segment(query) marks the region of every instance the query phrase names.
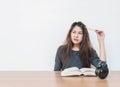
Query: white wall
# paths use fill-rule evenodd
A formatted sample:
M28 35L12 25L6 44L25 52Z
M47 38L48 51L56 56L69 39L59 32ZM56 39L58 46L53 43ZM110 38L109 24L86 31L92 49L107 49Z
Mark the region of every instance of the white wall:
M64 42L67 33L71 24L75 21L81 21L91 28L95 28L100 29L105 31L106 35L105 41L106 47L107 59L110 70L120 70L120 65L119 61L120 61L119 55L120 45L119 47L120 42L119 38L120 36L119 31L120 33L120 23L120 11L119 0L1 0L0 3L0 70L48 70L52 71L54 66L54 62L57 48L60 45ZM90 32L90 37L93 45L99 54L98 49L98 44L96 36L94 32Z

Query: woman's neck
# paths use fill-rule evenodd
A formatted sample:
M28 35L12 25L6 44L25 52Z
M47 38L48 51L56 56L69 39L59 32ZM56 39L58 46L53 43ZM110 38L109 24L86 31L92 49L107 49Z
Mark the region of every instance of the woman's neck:
M79 49L79 45L74 45L72 49L72 50L77 51L81 50Z

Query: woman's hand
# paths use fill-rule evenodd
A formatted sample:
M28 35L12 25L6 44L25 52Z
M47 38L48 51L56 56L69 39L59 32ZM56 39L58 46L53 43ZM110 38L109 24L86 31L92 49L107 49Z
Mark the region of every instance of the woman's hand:
M98 41L104 41L105 35L105 33L103 31L99 30L95 30L95 31L97 35Z

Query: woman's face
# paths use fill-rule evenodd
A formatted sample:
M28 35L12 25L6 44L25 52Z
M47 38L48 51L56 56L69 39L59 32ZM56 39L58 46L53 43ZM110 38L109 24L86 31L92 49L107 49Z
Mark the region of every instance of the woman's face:
M79 26L75 26L71 32L71 39L74 45L79 45L81 43L83 35L83 31L82 30Z

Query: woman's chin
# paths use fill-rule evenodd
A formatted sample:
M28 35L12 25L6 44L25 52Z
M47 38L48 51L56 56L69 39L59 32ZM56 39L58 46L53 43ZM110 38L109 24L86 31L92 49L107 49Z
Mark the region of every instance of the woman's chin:
M73 42L74 45L79 45L79 43L77 42Z

